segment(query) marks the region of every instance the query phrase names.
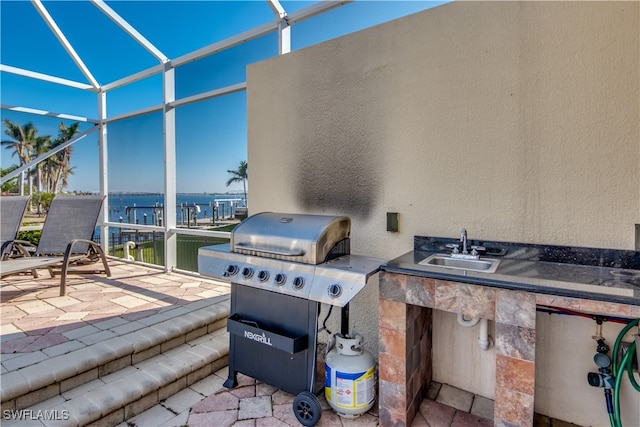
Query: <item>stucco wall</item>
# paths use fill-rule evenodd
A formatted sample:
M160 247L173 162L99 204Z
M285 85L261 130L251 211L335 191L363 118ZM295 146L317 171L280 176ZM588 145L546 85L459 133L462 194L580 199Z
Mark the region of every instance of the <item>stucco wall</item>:
M344 214L352 217L352 253L392 258L412 249L413 235L454 236L465 226L470 238L626 249L634 249L634 224L640 223L640 57L639 2L463 2L453 3L253 65L247 69L249 193L250 213L278 211ZM607 423L601 391L586 386L586 373L570 391L565 386L561 375L546 375L556 370L558 359L587 360L585 369L591 369L593 324L544 318L539 343L538 383L547 396L536 400L536 411L581 424ZM451 348L455 362L434 350L436 379L493 398L493 357L460 350L473 340L475 331L456 327L445 314L437 313L434 339ZM369 350L377 352L377 284L374 280L352 304L352 327L365 332ZM400 212L400 232L386 232L386 212ZM556 344L577 339L587 342L588 352L577 352ZM553 330L555 345L543 338Z

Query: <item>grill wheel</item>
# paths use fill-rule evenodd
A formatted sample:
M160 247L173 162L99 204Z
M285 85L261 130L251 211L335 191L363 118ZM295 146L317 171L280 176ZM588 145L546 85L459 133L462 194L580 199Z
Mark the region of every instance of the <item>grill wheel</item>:
M308 391L304 391L297 395L293 403L293 410L296 417L301 424L305 426L315 426L320 419L322 414L322 409L319 400L316 395Z

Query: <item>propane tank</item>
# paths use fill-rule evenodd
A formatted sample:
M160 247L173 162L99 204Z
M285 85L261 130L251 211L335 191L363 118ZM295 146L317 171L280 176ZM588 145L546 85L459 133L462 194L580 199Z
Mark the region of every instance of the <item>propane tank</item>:
M355 418L368 411L373 405L375 398L374 382L375 362L373 357L363 346L363 338L356 334L353 338L349 335L335 334L335 347L326 355L325 370L325 396L328 403L342 418Z

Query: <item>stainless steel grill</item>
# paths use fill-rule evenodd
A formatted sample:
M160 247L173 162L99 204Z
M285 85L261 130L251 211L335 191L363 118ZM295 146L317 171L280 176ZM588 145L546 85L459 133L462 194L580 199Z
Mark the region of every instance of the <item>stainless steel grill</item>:
M270 213L262 213L249 217L233 230L229 245L219 245L200 248L198 261L200 274L230 282L337 306L343 307L364 288L369 277L377 271L383 260L350 254L350 238L351 220L346 216L336 216Z
M273 213L263 213L254 216L238 225L233 232L230 241L231 251L248 255L254 255L309 264L318 264L324 262L331 251L337 243L349 238L351 222L348 217L337 217L317 215L292 215Z
M224 387L232 388L237 385L237 371L293 394L298 394L293 404L294 414L303 425L312 426L319 420L322 410L316 396L324 387L324 354L318 350L317 337L321 303L341 307L341 333L348 334L349 302L364 288L369 277L378 271L384 260L350 254L351 220L345 216L263 213L248 217L233 230L229 244L199 248L198 258L199 272L203 275L231 282L231 314L226 324L230 334L229 375Z

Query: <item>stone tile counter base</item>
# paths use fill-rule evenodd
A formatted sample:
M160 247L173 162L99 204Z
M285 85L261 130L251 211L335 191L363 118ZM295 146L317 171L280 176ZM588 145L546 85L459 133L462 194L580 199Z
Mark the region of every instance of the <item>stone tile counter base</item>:
M431 365L431 336L432 310L428 308L404 304L399 302L387 300L380 300L380 313L386 313L384 317L380 316L379 382L380 398L380 424L385 425L409 425L418 410L432 378Z
M623 304L497 288L383 271L380 278L379 325L380 340L379 361L380 402L379 413L380 426L410 426L419 410L422 399L426 397L433 376L431 355L432 335L432 309L462 314L467 317L481 317L495 321L496 376L495 381L494 425L499 426L532 426L534 421L535 375L536 309L538 305L585 311L595 314L636 318L640 317L640 306Z

